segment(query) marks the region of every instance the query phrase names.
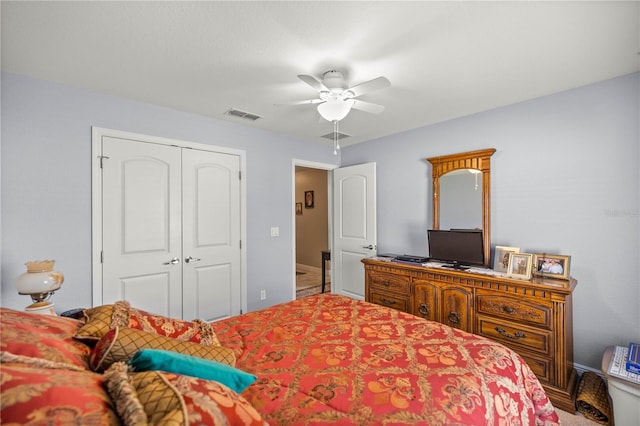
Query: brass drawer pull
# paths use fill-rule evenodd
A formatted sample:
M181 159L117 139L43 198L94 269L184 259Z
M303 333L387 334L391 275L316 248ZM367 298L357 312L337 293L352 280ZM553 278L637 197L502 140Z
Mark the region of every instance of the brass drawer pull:
M525 338L526 336L525 334L521 332L517 332L514 334L507 333L506 330L503 329L499 327L495 327L495 330L501 335L508 338L513 339Z
M419 313L423 315L428 316L430 313L430 309L426 304L422 303L419 307Z
M392 284L388 281L383 281L382 284L383 285L387 287L388 287Z
M453 324L457 324L460 323L460 317L458 313L454 311L451 311L448 317L448 321Z
M383 297L381 297L380 300L383 303L389 305L393 305L397 303L396 300L388 300Z
M512 314L514 310L512 307L504 305L502 308L504 312L508 314Z

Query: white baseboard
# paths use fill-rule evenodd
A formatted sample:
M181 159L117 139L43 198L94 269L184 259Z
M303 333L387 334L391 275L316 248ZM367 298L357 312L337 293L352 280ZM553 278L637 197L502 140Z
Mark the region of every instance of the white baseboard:
M582 376L583 373L588 371L596 374L600 376L605 382L606 384L607 380L607 376L600 370L596 369L576 363L574 363L574 368L576 369L578 376Z

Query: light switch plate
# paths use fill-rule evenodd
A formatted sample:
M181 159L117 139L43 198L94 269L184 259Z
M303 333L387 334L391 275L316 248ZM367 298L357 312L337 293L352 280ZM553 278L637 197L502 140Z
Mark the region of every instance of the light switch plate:
M271 227L271 237L279 237L279 227Z

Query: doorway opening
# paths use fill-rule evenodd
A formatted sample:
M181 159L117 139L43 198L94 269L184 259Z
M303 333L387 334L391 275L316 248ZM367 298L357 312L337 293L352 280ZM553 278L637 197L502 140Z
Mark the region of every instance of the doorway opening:
M294 253L293 264L293 299L298 299L322 292L322 280L323 274L325 279L324 288L325 293L331 292L331 263L330 259L331 237L331 217L332 199L331 170L338 166L298 161L294 160L293 169L293 240Z

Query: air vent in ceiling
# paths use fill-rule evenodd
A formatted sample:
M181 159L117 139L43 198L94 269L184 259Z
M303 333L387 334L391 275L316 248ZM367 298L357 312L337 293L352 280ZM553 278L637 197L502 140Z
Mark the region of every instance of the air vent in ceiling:
M230 108L232 109L227 110L224 114L232 116L249 120L254 121L258 120L258 119L262 118L261 116L244 111L239 110L234 108Z
M322 136L320 137L328 139L332 141L336 139L335 138L336 132L332 132ZM338 138L338 140L342 140L352 136L351 135L338 132L337 134Z

